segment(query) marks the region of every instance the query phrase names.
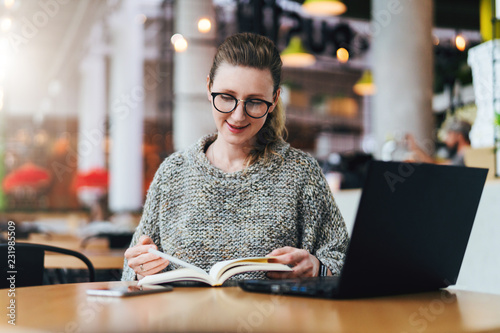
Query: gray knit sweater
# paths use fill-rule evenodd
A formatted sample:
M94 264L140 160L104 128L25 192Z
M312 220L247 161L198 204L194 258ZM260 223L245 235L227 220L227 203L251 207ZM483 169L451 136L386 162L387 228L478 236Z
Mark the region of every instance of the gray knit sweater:
M132 239L131 246L136 244L142 234L152 238L159 250L193 264L207 271L215 262L243 257L264 256L275 249L286 246L305 249L315 256L335 274L340 273L348 241L348 234L342 217L319 166L315 159L283 142L274 145L274 150L280 155L273 155L271 163L265 164L260 160L244 170L232 173L226 173L211 164L204 153L215 137L205 136L187 150L171 154L160 166L149 189L141 220ZM122 280L133 280L136 276L125 260ZM236 278L264 278L264 273L239 274ZM170 264L166 270L176 269L176 265Z

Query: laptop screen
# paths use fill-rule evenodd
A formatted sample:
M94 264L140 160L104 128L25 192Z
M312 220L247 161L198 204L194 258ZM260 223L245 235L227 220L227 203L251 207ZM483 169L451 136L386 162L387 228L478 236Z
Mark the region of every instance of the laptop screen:
M459 272L488 170L462 167L427 164L416 164L374 161L370 166L360 201L349 247L340 280L340 292L350 297L376 295L382 295L438 289L455 283Z

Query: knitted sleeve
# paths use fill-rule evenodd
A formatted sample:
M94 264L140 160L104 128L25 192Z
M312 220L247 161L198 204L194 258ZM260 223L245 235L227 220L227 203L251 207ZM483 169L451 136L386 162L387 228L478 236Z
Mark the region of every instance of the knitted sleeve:
M142 235L146 235L152 238L152 239L157 246L159 251L162 251L160 239L158 214L161 201L161 190L160 192L162 175L164 168L160 167L157 171L153 180L148 190L147 196L140 222L134 233L130 246L131 247L135 246ZM134 271L129 267L126 259L125 258L122 276L122 281L130 281L135 280L136 276Z
M333 196L325 178L316 160L311 159L308 163L310 167L307 178L307 184L305 184L302 198L301 207L302 214L298 217L302 219L302 247L318 258L335 275L339 275L343 264L348 242L348 235L344 220L334 200Z

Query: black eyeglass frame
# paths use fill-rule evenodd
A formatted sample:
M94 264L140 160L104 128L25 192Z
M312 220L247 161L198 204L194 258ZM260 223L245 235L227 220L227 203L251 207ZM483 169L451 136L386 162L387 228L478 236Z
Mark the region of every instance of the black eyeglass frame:
M269 108L275 104L261 99L256 98L252 98L245 100L238 99L232 95L227 93L216 92L212 92L211 94L212 98L212 103L214 107L218 112L225 113L230 113L234 111L237 107L240 101L244 103L244 112L250 117L254 119L259 119L267 115L269 111ZM261 116L259 117L251 116L247 111L246 107L246 103L250 101L257 101L265 103L267 105L267 109L265 113ZM233 109L229 111L222 111L218 109L215 105L215 98L220 95L226 95L231 97L236 101L235 105Z

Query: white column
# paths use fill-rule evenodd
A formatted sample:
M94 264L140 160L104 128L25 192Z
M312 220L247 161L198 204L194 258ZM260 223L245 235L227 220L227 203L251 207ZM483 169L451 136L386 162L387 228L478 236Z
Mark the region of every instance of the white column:
M181 34L187 39L188 47L186 51L176 54L174 58L174 121L173 126L175 150L183 149L195 142L203 135L214 132L216 128L211 113L211 107L207 98L206 89L206 79L210 69L216 48L214 44L215 34L215 15L212 1L200 0L184 0L176 2L175 31ZM209 18L213 24L210 32L206 33L199 32L197 26L198 20L203 17Z
M380 157L381 147L388 138L401 138L407 133L414 134L417 141L428 150L433 134L432 98L433 94L433 51L432 36L433 0L372 0L372 23L371 30L373 37L373 71L377 92L373 97L373 132L376 142L376 156Z
M362 98L363 122L363 128L364 130L362 138L362 148L365 153L375 153L375 144L374 140L372 127L373 121L373 112L372 101L373 95L364 95Z
M89 52L84 58L80 65L80 89L78 109L78 123L79 127L78 136L78 171L85 172L94 168L105 168L106 164L104 146L106 113L106 68L105 57L102 42L102 24L96 24L93 28L90 41L91 45Z
M140 1L130 0L123 0L119 11L112 17L110 22L112 39L111 44L110 97L109 101L110 113L110 170L109 203L110 210L114 212L129 212L142 209L143 201L142 143L143 135L143 119L145 90L143 81L144 63L144 31L143 26L138 17L140 13Z

